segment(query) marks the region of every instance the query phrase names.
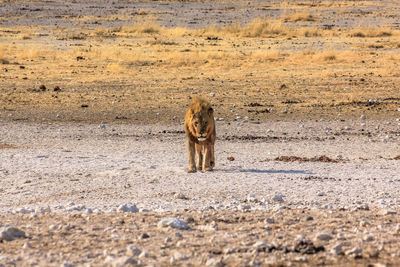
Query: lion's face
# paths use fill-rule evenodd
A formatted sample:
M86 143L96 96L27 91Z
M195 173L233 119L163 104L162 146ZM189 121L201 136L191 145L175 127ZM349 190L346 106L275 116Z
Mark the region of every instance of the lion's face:
M197 112L193 113L191 123L191 128L193 136L199 141L201 142L206 140L207 138L211 133L213 125L212 122L213 118L212 117L212 108L209 108L209 110L201 110Z
M188 130L192 136L200 142L206 141L211 134L214 130L214 119L213 110L209 103L201 99L195 98L190 105L185 118L185 124Z

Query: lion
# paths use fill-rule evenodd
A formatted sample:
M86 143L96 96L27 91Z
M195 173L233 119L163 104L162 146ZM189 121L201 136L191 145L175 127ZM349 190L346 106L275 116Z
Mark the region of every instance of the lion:
M192 173L200 170L204 172L212 170L215 166L214 145L216 137L215 123L214 118L213 109L207 101L201 98L194 98L191 103L186 113L184 127L186 136L188 157L189 159L189 167L187 170L188 173ZM197 152L197 160L195 166L195 152Z

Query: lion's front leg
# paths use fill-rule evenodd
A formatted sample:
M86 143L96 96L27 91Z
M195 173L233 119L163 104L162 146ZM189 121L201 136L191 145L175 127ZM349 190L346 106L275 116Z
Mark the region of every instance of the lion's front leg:
M214 168L215 166L215 162L214 147L214 143L211 143L210 146L210 164L211 168Z
M203 157L202 150L202 145L201 145L197 143L195 145L196 154L197 154L196 166L198 170L201 170L202 168L202 161Z
M203 172L207 171L211 171L212 169L211 165L210 167L211 151L211 146L212 145L208 144L204 146L204 152L203 169L202 167Z
M195 161L195 143L188 140L187 143L187 149L189 161L189 167L187 171L188 173L192 173L196 172Z

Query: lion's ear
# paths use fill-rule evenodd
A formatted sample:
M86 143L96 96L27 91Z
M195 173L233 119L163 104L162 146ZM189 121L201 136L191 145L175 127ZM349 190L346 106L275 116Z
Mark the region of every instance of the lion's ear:
M213 109L211 106L208 110L208 114L210 117L213 113Z

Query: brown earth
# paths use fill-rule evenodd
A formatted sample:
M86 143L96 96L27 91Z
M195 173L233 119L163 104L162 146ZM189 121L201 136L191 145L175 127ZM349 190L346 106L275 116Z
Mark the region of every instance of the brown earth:
M343 119L364 114L371 118L396 118L399 114L400 100L398 56L400 47L399 7L389 1L364 1L360 2L334 1L271 2L259 1L219 1L205 2L191 1L123 2L109 6L104 1L54 2L31 2L21 5L16 2L1 1L0 19L0 116L3 120L108 122L115 121L134 123L180 122L191 97L197 95L208 97L215 107L216 115L228 121L236 120L238 115L253 121L307 119Z
M114 266L130 257L142 266L152 265L157 266L205 266L311 266L321 265L338 266L396 266L400 263L399 244L398 215L375 210L300 210L281 209L276 211L250 212L216 212L212 211L202 212L186 211L174 213L160 213L108 214L84 215L79 214L63 215L52 214L35 216L25 215L1 215L0 220L3 224L14 224L26 233L26 237L7 242L0 243L0 263L7 265L25 265L58 266L62 264L99 266L109 264ZM160 220L169 217L178 217L188 222L190 230L182 230L157 226ZM133 253L127 249L130 244L145 252L143 255ZM332 248L341 244L342 248L338 255L332 252ZM328 238L316 238L323 233L328 233ZM348 252L355 248L361 248L355 253Z

